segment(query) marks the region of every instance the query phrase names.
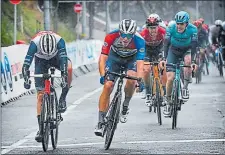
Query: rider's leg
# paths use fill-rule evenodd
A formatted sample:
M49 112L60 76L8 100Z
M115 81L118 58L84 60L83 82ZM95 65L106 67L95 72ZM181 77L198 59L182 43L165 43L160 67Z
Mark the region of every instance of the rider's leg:
M170 107L171 103L171 96L172 92L173 82L175 75L175 68L170 66L169 66L167 67L166 68L167 81L166 84L166 99L164 104L166 104L165 108L163 112L165 117L167 117L171 115L171 105ZM167 58L167 62L168 64L171 63L176 64L178 60L178 56L175 55L171 50L170 48L168 54Z
M189 92L188 87L189 83L193 82L192 81L192 68L190 68L184 67L184 85L182 91L182 98L185 103L189 98ZM191 65L191 53L189 52L185 54L184 59L184 64L187 65Z
M151 71L150 67L150 63L145 62L144 67L144 78L143 76L145 88L146 90L146 94L150 94L151 93L150 90L151 92L150 87L150 71Z
M40 132L40 122L41 108L42 102L44 91L44 80L41 78L34 78L35 82L35 86L37 91L37 113L38 125L38 129L39 129L35 137L35 139L37 142L41 142L42 138ZM47 65L47 61L39 58L37 57L35 57L35 74L40 74L47 73L48 71L48 67L46 67Z
M188 84L191 83L192 77L192 69L187 67L184 67L184 88L187 89L188 89ZM191 53L188 52L184 57L184 64L187 65L191 65Z
M125 99L123 103L122 115L126 115L128 111L128 109L129 103L132 97L135 90L135 87L136 81L132 80L129 80L129 78L126 82L126 84L124 88L125 95ZM132 76L136 77L136 75L137 75L135 71L131 70L128 70L127 73L128 76Z
M68 70L69 70L68 66L71 67L72 67L72 61L71 63L70 59L66 58L61 58L59 54L57 54L57 55L49 60L50 67L54 67L59 70L62 71L64 71L64 73L67 78L65 80L66 86L63 87L62 90L59 100L59 112L64 113L66 111L67 107L66 101L66 97L69 91L70 86L69 88L68 77L69 75ZM70 69L71 71L71 68Z
M120 119L121 123L125 123L127 121L127 117L128 111L129 103L132 97L135 90L136 81L134 80L127 80L124 90L125 94L125 99L123 103L121 115ZM136 57L132 57L134 58L128 62L127 65L127 75L137 77L138 75L136 71L137 71L137 67L139 69L141 69L141 75L143 75L143 62L136 62Z
M103 123L103 120L107 110L109 103L110 99L110 95L113 89L114 83L113 81L106 81L104 85L103 90L100 96L99 101L99 122Z
M161 76L161 80L164 93L165 96L166 94L166 86L167 80L166 67L165 67L163 71L163 75Z
M102 124L103 124L106 113L110 100L110 94L112 93L114 85L114 82L116 82L116 77L110 74L105 77L105 81L102 93L101 94L99 100L99 107L98 122L94 132L95 132L96 136L102 136L103 132ZM119 72L119 67L118 63L112 60L112 57L109 57L106 63L106 67L108 71L115 72Z
M145 97L146 95L146 99L145 103L148 107L149 106L152 104L151 100L152 102L151 97L151 86L152 88L150 81L150 73L151 71L150 64L149 62L145 62L144 67L144 82L146 94Z

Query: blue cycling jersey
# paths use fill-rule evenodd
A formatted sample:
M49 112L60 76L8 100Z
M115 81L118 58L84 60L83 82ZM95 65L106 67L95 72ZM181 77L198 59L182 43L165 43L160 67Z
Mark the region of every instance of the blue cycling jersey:
M177 28L176 23L174 23L167 27L166 32L166 36L164 44L164 48L165 56L167 56L169 47L174 47L178 49L184 53L189 49L191 48L192 54L193 56L196 52L196 49L198 37L197 32L197 27L190 23L187 26L184 32L183 33L179 33L177 30Z

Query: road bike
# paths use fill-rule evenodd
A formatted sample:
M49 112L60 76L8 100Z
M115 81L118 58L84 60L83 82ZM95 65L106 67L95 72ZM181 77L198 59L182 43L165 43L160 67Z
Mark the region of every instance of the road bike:
M172 129L176 128L177 127L177 123L178 111L182 110L181 109L181 105L183 104L182 95L182 91L181 91L183 87L183 78L181 76L181 69L182 67L186 67L191 68L191 66L189 65L184 65L183 60L182 62L181 60L181 58L177 64L170 63L166 64L167 68L168 66L176 68L175 73L175 78L173 82L172 93L171 97L172 105L171 111L172 121Z
M118 81L117 88L113 98L107 110L106 115L104 119L103 128L103 138L105 134L106 135L105 140L105 144L104 146L105 150L108 150L111 144L114 134L115 131L117 127L117 125L119 121L119 117L121 106L122 92L123 80L124 78L134 80L141 81L141 78L134 77L126 75L124 72L124 68L122 66L120 73L117 73L108 71L107 70L106 75L110 75L109 74L117 76L119 80Z
M160 72L158 66L159 62L155 61L156 62L150 62L150 66L152 67L152 72L150 78L150 83L152 87L151 88L152 92L151 96L152 96L153 105L151 106L149 106L149 112L153 111L152 110L152 107L154 107L154 111L155 113L157 109L157 116L159 125L162 125L161 110L161 108L163 100L164 93L161 82L160 77ZM161 74L162 76L163 71L162 69Z
M55 69L56 68L52 67L50 69L50 74L46 73L42 74L36 74L30 75L30 72L28 77L30 77L43 78L44 80L45 85L43 98L42 101L41 111L40 120L40 133L42 137L42 147L45 152L48 150L49 139L49 135L51 135L51 140L53 149L56 149L58 140L59 125L62 120L63 122L63 119L60 112L59 111L59 104L57 96L54 85L54 78L61 78L61 74L59 75L55 74Z

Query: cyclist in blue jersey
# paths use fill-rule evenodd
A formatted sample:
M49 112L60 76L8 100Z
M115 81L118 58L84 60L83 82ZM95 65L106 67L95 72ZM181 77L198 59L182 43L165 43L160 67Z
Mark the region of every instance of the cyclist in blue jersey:
M66 97L69 90L69 86L70 82L68 79L73 79L69 76L73 74L69 73L68 75L68 62L69 64L70 68L72 64L71 64L69 59L68 59L64 40L62 37L51 31L41 31L35 35L32 39L29 46L28 51L25 57L24 63L22 68L22 72L25 82L24 81L24 86L26 89L30 89L30 83L29 79L28 74L29 69L34 58L35 58L35 74L39 74L48 73L48 69L51 67L55 67L61 71L62 77L62 86L63 86L61 95L59 100L60 106L59 105L59 110L61 113L65 112L67 107L66 104ZM42 100L44 92L44 82L43 78L35 78L35 85L37 92L37 117L38 121L39 129L35 138L36 142L41 142L42 138L40 132L40 120L41 108Z
M181 58L185 59L184 60L185 65L191 65L191 63L194 62L194 56L196 52L197 40L197 31L198 33L197 27L192 24L188 22L190 18L188 13L184 11L179 11L175 16L175 23L169 24L169 25L166 30L166 37L164 43L164 61L166 58L166 62L161 60L160 65L162 68L162 63L171 63L176 64L179 60ZM171 115L171 97L173 82L175 74L175 68L171 67L166 67L167 73L166 95L166 99L164 104L166 104L165 108L163 113L165 117L170 117ZM188 84L192 82L192 78L191 75L192 71L191 68L184 68L184 86L182 90L182 97L185 102L189 99L189 95ZM192 64L192 66L196 68L195 64Z

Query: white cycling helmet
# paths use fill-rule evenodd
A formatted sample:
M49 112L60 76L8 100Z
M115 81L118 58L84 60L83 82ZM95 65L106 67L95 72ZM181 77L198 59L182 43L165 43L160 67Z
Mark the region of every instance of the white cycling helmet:
M135 21L131 19L123 19L119 25L119 29L120 31L121 32L125 34L135 34L137 29L137 26Z
M215 23L216 27L217 25L221 25L222 27L222 21L220 20L216 20Z
M162 20L158 14L154 13L152 14L150 14L148 18L155 18L159 21L157 22L162 22Z
M57 50L56 45L56 39L54 35L47 33L48 34L43 34L45 35L41 36L40 40L39 44L40 42L40 47L41 51L44 55L48 55L50 56L54 54Z

